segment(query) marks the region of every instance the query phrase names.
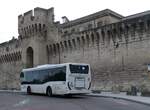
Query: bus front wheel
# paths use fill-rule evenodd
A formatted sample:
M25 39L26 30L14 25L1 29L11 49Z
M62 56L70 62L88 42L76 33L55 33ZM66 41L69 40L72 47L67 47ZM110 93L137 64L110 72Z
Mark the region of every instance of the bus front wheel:
M27 88L27 94L30 95L31 93L31 87L29 85Z
M52 91L51 87L48 87L46 92L47 96L51 97L52 95Z

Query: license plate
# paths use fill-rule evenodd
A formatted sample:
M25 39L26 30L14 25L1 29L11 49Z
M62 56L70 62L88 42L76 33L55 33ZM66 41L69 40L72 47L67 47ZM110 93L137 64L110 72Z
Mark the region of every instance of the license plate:
M77 77L75 80L75 87L80 88L84 88L85 86L85 78L81 78Z

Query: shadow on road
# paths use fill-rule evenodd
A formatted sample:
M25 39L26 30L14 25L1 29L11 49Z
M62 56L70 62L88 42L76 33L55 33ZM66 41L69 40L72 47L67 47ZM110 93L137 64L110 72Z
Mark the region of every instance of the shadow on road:
M22 95L33 96L38 96L39 97L40 96L41 97L54 98L69 99L84 99L88 98L88 96L82 95L54 95L51 97L46 96L48 95L43 94L39 94L35 93L37 94L33 93L31 95L25 94L27 93L22 93Z

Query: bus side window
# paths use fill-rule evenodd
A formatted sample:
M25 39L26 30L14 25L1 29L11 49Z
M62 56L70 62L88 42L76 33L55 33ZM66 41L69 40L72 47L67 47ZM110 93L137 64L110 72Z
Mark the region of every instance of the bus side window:
M54 74L53 69L49 69L48 72L48 81L53 81L53 78L52 78Z
M48 81L48 70L40 70L39 73L40 73L39 75L40 79L39 77L41 83L49 82Z

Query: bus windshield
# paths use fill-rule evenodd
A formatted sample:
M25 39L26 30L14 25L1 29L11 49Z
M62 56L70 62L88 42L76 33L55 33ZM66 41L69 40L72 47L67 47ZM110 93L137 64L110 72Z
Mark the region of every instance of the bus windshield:
M70 69L70 72L73 73L84 74L88 74L89 70L89 66L87 65L75 65L71 64L69 65Z

